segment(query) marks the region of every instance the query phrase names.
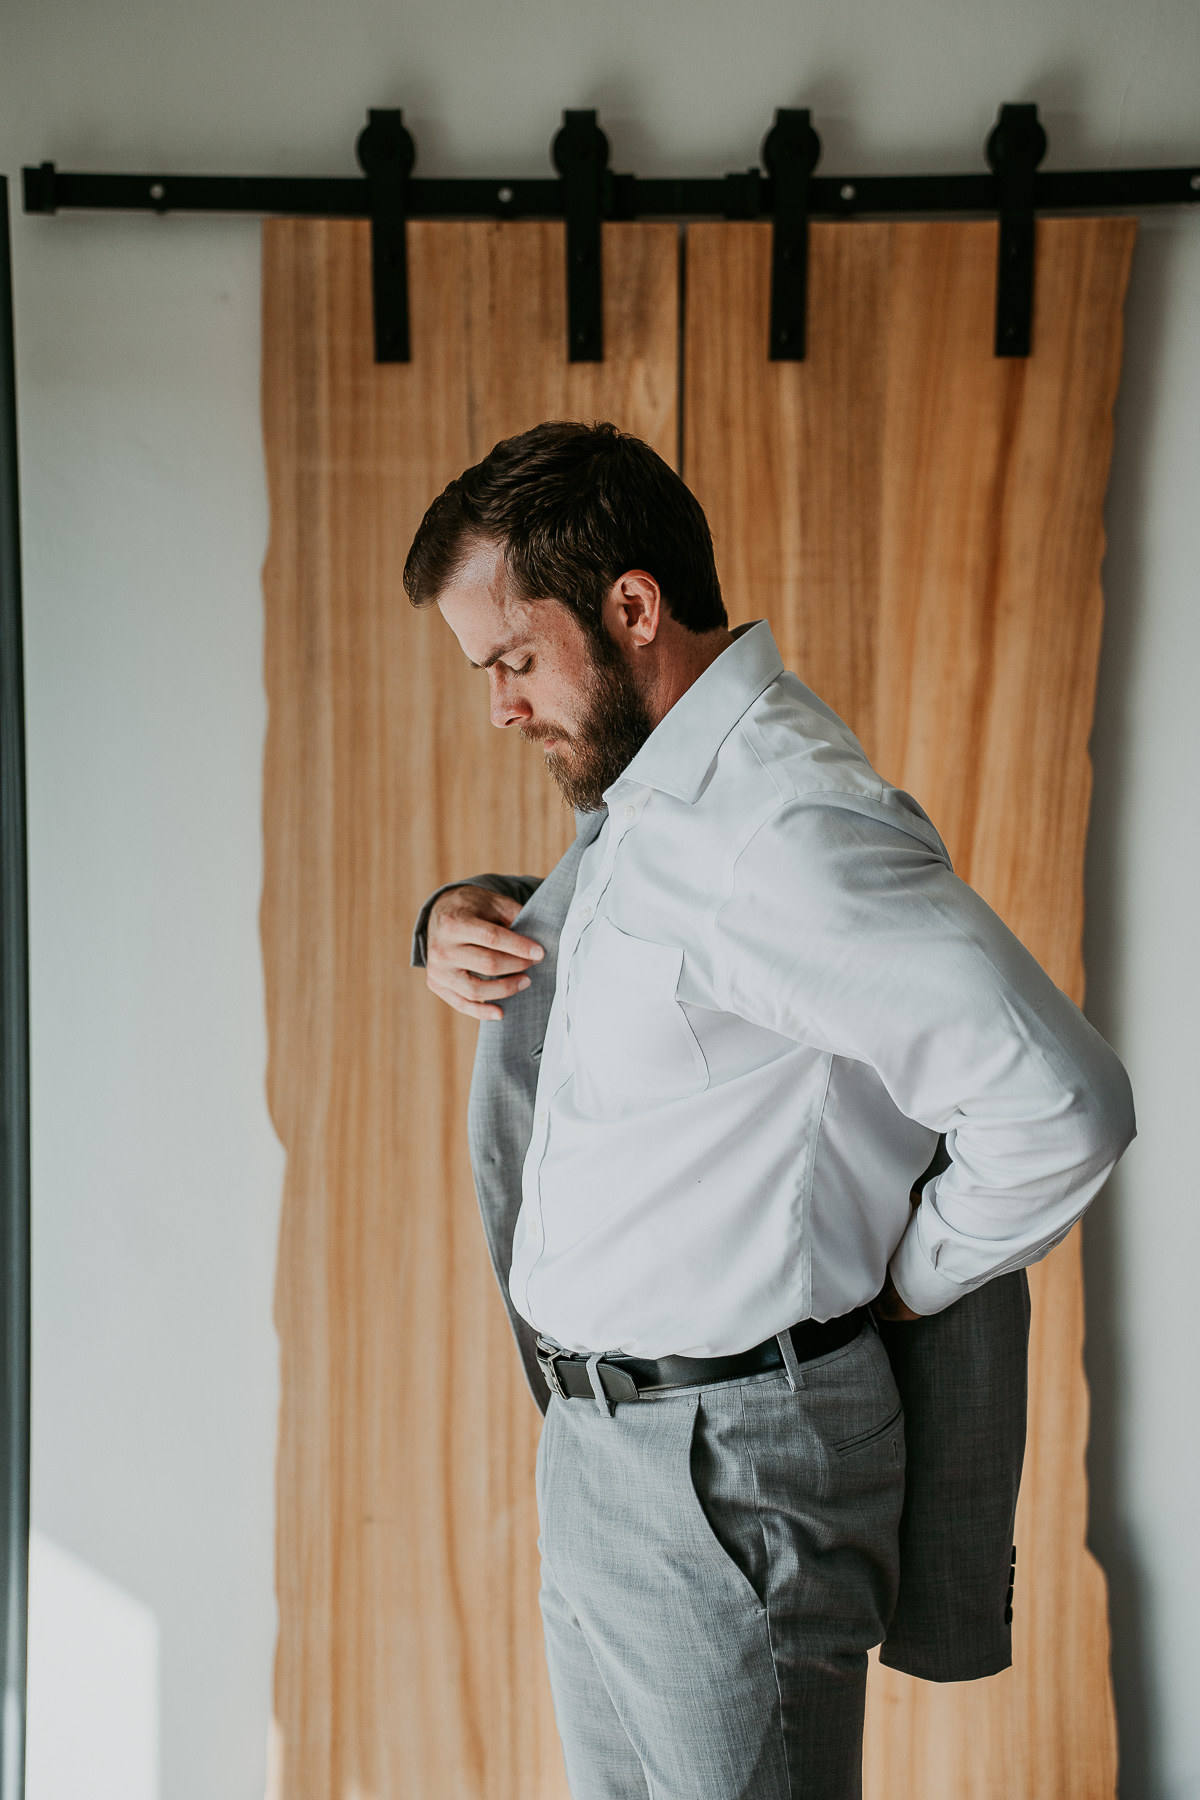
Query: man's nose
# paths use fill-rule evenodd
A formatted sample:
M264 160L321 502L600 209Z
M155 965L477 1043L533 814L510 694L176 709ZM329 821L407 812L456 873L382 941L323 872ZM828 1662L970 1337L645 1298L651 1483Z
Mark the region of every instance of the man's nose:
M490 682L490 715L492 724L499 728L522 724L532 718L532 709L528 702L512 691L510 685L493 670L489 670Z

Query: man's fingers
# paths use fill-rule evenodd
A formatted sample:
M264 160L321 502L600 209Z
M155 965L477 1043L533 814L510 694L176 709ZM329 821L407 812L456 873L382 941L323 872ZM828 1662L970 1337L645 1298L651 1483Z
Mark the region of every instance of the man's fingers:
M427 938L427 983L431 991L456 1010L480 1019L500 1019L503 1015L498 1003L530 986L525 970L544 959L543 949L536 941L507 929L521 909L519 901L470 885L448 891L435 905L430 917Z
M503 925L470 913L447 913L439 923L434 933L435 941L443 946L468 944L522 960L526 963L542 961L544 953L536 941L513 932Z
M427 965L442 970L461 968L478 975L503 976L526 972L532 960L527 956L506 955L471 943L450 944L436 941L428 947Z
M527 961L540 961L544 952L535 940L510 931L509 927L522 908L517 900L471 885L449 889L435 904L429 919L428 934L430 941L457 943L468 942L522 957Z
M462 969L438 968L427 971L427 986L444 998L451 995L458 999L474 1004L483 1004L508 998L530 986L528 977L520 973L493 980L476 977Z
M454 1010L476 1019L500 1021L503 1017L502 1009L495 1004L483 1005L464 1000L448 989L442 987L432 980L428 980L427 984L431 992Z
M437 971L437 980L465 999L482 1003L492 999L502 999L524 990L530 985L528 977L522 973L495 979L486 979L475 976L464 970Z

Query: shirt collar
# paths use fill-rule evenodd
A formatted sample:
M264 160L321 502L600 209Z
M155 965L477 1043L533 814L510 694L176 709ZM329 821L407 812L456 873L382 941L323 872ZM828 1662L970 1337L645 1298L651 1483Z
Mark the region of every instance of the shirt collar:
M669 710L604 797L613 793L625 783L652 787L690 804L696 800L710 767L723 742L760 695L783 673L784 667L768 623L760 621L739 629L733 643L726 648Z

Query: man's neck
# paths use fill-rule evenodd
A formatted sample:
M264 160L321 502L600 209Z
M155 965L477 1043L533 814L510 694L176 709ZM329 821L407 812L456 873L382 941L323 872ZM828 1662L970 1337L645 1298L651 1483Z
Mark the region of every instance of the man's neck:
M658 644L659 656L648 688L644 695L647 712L654 726L658 725L675 704L705 671L733 643L733 635L725 626L702 634L693 633L671 620L666 642Z

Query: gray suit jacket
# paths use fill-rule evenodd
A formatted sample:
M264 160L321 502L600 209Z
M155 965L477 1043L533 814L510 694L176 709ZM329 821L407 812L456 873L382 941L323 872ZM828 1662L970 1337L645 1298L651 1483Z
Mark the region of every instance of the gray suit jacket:
M995 1673L1011 1664L1011 1582L1013 1526L1025 1442L1029 1297L1024 1271L999 1277L936 1316L881 1328L904 1407L907 1454L906 1495L900 1530L899 1600L881 1654L882 1662L909 1674L940 1681L973 1679ZM523 902L514 928L544 945L545 961L530 968L531 987L505 1002L503 1022L481 1022L468 1109L470 1155L488 1248L534 1399L544 1413L549 1397L536 1360L534 1332L512 1306L508 1285L525 1154L531 1137L539 1060L555 987L557 950L582 851L599 830L604 815L586 815L575 842L545 879L480 875L469 881ZM442 887L424 903L414 934L413 962L423 966L428 912Z

